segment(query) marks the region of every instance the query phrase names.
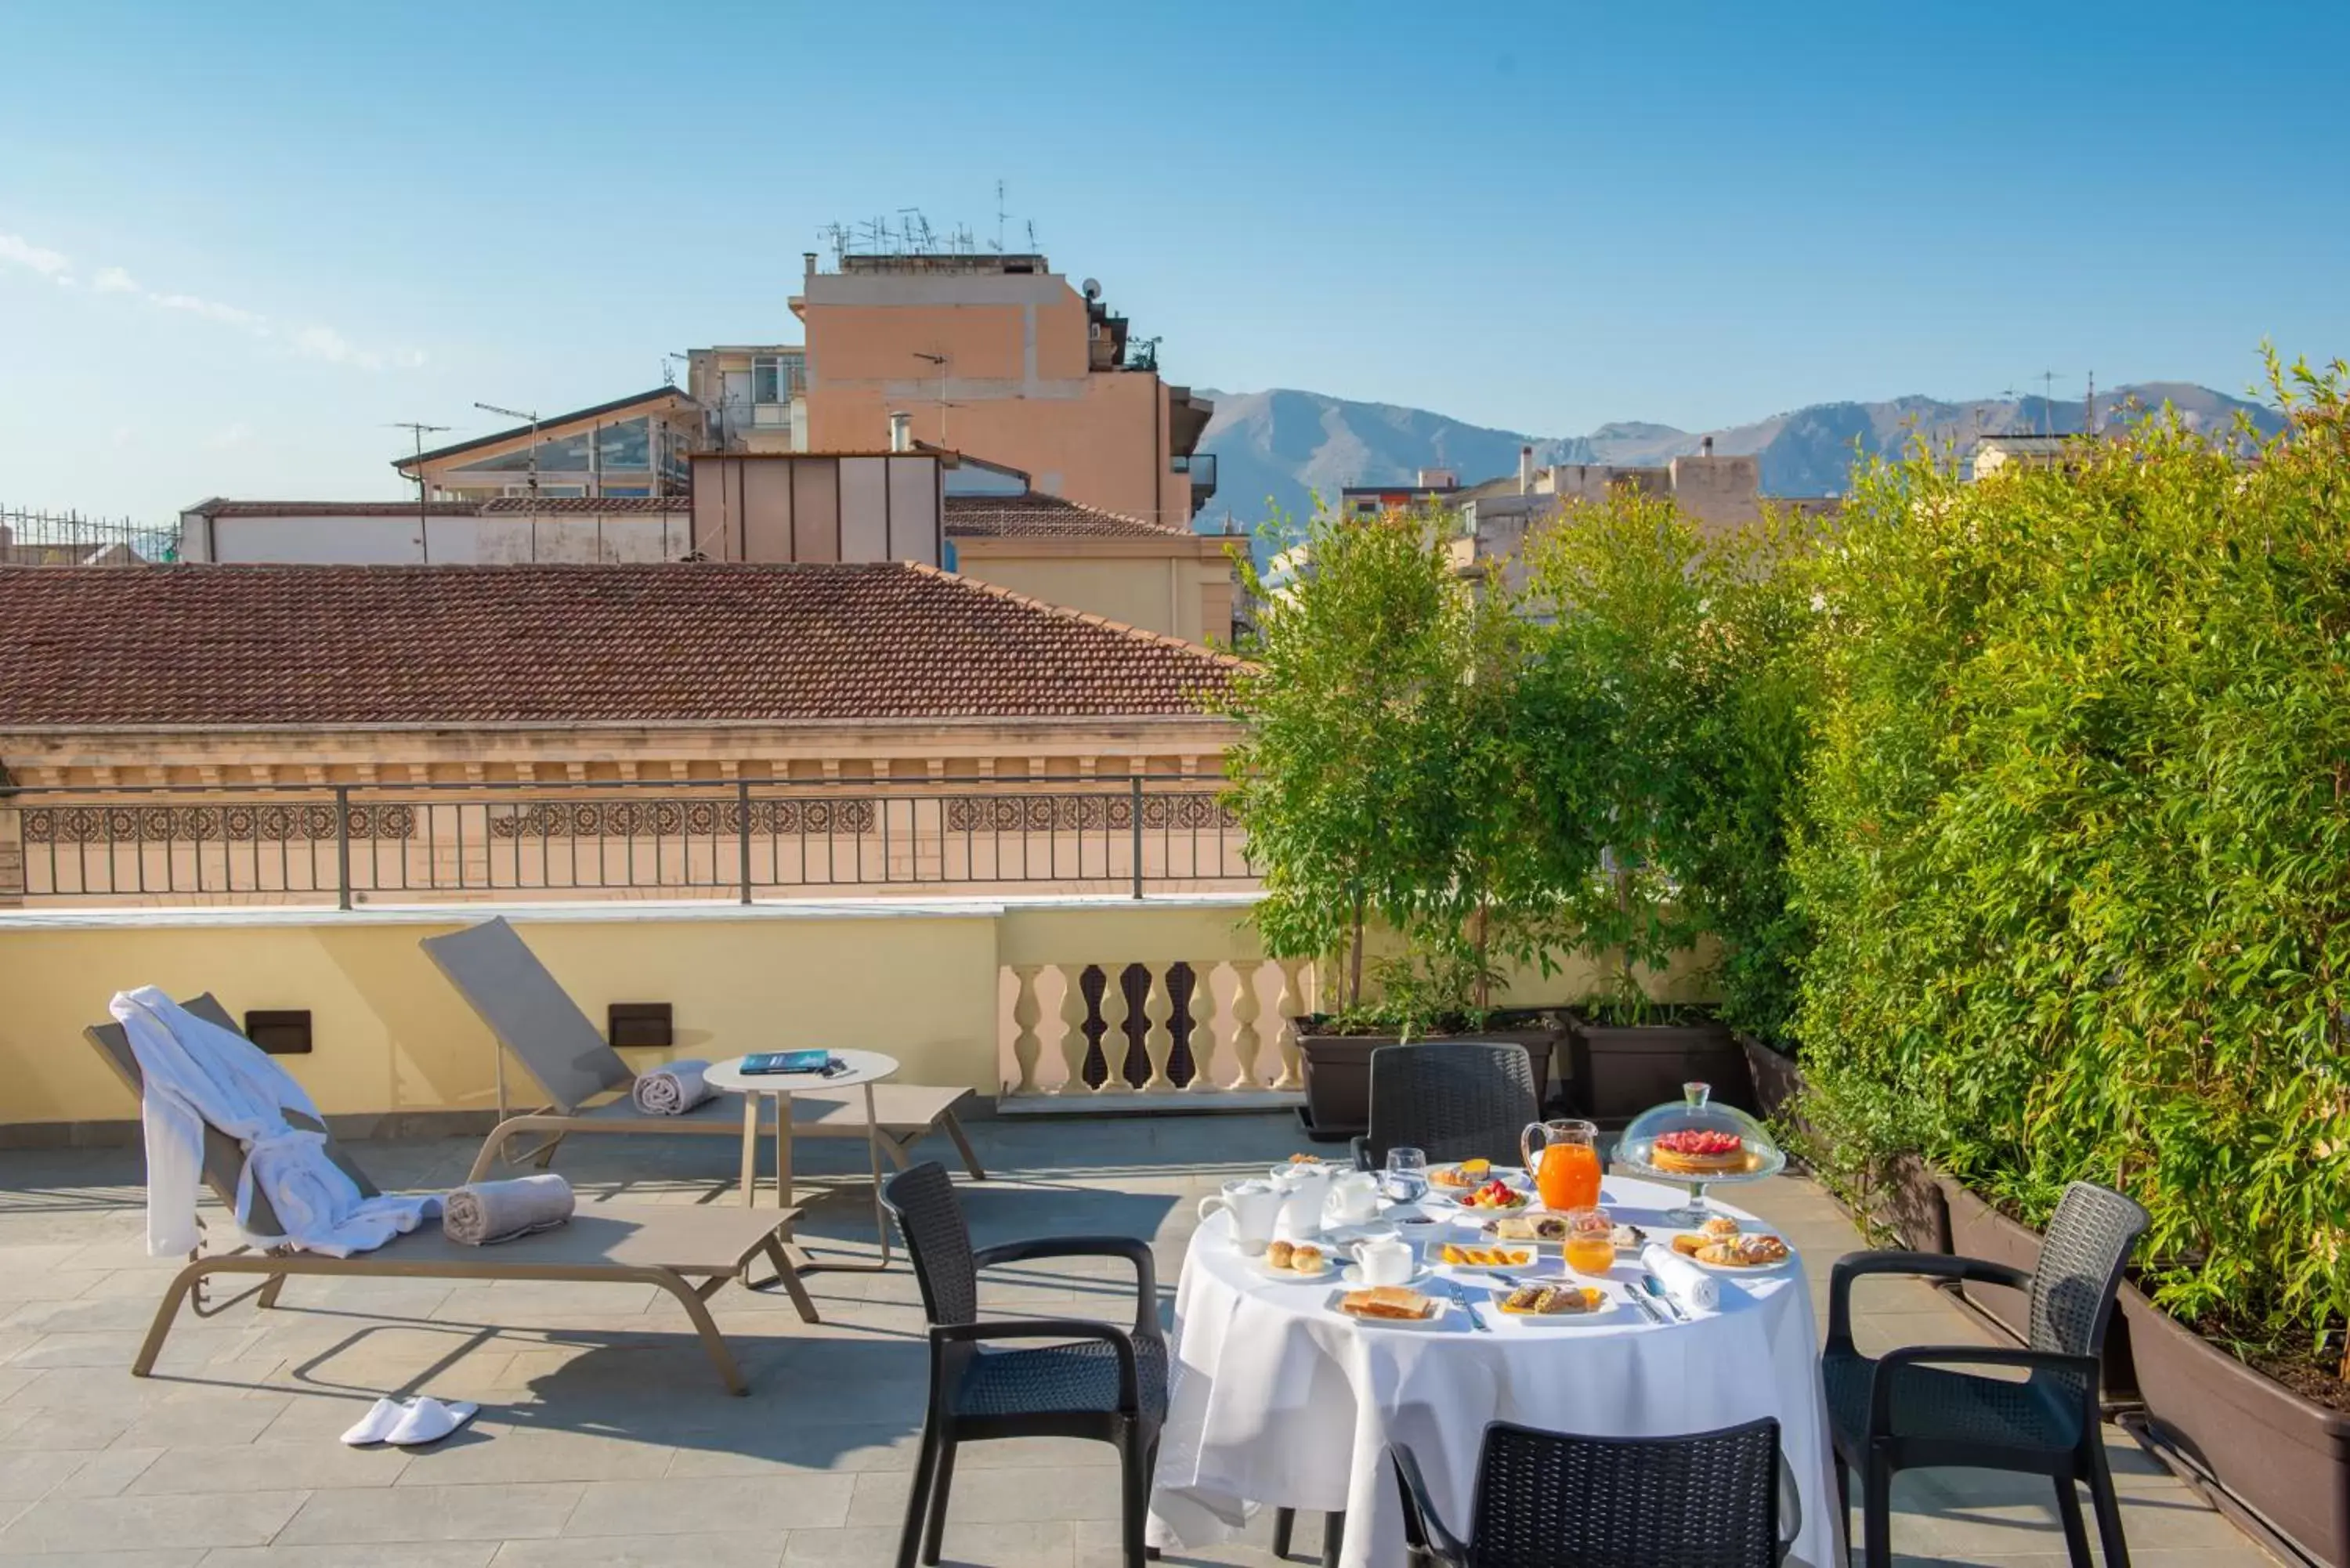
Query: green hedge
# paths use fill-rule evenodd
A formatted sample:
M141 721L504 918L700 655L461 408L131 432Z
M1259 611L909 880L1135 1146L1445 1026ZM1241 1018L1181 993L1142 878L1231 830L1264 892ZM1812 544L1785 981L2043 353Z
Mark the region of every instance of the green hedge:
M2166 1305L2251 1335L2324 1335L2350 1314L2350 1066L2343 1012L2350 949L2350 432L2339 366L2277 379L2289 425L2272 439L2238 431L2232 452L2158 419L2061 472L2004 472L1972 484L1925 458L1862 473L1832 546L1814 561L1817 700L1793 877L1815 944L1804 962L1797 1023L1817 1118L1854 1158L1916 1149L2036 1220L2075 1177L2117 1185L2148 1206L2155 1226L2142 1256Z

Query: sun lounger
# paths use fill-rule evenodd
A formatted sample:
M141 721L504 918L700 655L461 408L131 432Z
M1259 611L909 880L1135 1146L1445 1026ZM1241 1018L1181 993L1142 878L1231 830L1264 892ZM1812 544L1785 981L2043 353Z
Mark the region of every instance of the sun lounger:
M516 1139L540 1134L543 1141L509 1158L547 1166L563 1137L575 1134L690 1134L743 1137L741 1096L719 1094L681 1116L649 1116L638 1110L627 1092L635 1074L503 918L495 918L465 929L421 940L425 952L486 1023L502 1046L497 1075L499 1122L476 1158L470 1179L482 1179ZM870 1085L879 1151L900 1170L908 1167L908 1149L934 1128L950 1137L973 1180L986 1177L955 1116L956 1108L972 1096L971 1089L885 1083ZM868 1137L864 1090L795 1086L790 1096L793 1137ZM544 1109L516 1114L509 1106L504 1061L510 1052L548 1102ZM772 1122L773 1097L762 1095L762 1117Z
M339 1259L307 1252L256 1252L245 1248L194 1258L172 1279L133 1364L134 1376L149 1376L183 1303L195 1293L198 1314L210 1315L234 1302L207 1306L201 1294L203 1281L215 1273L264 1276L254 1293L261 1308L274 1307L286 1279L294 1275L419 1277L479 1281L545 1280L652 1284L680 1301L728 1391L743 1395L748 1387L705 1303L727 1281L747 1279L753 1259L764 1257L806 1322L818 1321L790 1253L790 1230L797 1210L752 1210L701 1205L598 1204L586 1206L565 1226L484 1248L452 1243L434 1227L401 1235L375 1251ZM203 1163L206 1185L232 1208L244 1154L236 1140L207 1126ZM143 1090L141 1072L120 1024L109 1022L84 1033L136 1095ZM327 1129L326 1153L370 1196L380 1191ZM230 1015L208 993L184 1003L190 1012L234 1030ZM249 1217L255 1231L267 1235L280 1229L264 1194L255 1190Z

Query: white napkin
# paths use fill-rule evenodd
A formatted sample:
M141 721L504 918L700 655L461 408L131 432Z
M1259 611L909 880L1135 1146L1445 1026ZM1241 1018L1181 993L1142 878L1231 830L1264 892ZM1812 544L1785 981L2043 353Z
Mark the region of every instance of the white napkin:
M1711 1312L1719 1308L1720 1286L1717 1279L1667 1245L1652 1241L1642 1249L1641 1257L1644 1267L1658 1279L1670 1295L1685 1308Z

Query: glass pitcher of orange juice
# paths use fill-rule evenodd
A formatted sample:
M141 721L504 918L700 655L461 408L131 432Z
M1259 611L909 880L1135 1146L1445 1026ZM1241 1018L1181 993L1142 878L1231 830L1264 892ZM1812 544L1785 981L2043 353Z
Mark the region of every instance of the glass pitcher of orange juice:
M1597 1128L1592 1122L1568 1119L1530 1124L1522 1134L1521 1151L1526 1168L1533 1177L1544 1207L1555 1213L1597 1206L1602 1175L1596 1143Z

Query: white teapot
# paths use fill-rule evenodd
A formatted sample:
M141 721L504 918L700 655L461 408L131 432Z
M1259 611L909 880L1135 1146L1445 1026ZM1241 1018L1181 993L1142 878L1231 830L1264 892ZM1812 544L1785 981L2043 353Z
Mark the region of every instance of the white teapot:
M1369 1172L1355 1172L1340 1177L1333 1186L1330 1208L1333 1217L1339 1224L1360 1225L1375 1220L1378 1212L1379 1186L1378 1178Z
M1275 1182L1284 1195L1281 1211L1283 1227L1293 1240L1310 1240L1323 1234L1325 1210L1334 1179L1329 1168L1318 1164L1300 1164L1276 1175Z
M1224 1182L1220 1193L1203 1199L1198 1206L1199 1218L1203 1221L1219 1210L1230 1214L1232 1233L1235 1247L1245 1255L1263 1254L1273 1238L1276 1220L1282 1212L1286 1195L1269 1180L1242 1179Z

